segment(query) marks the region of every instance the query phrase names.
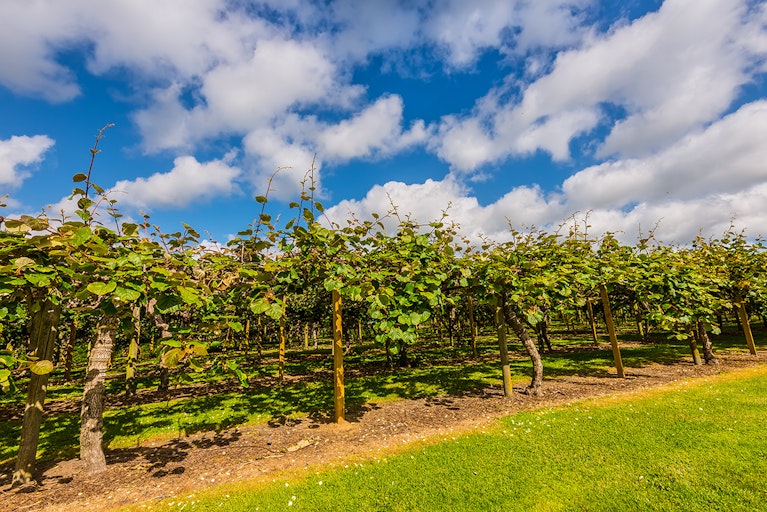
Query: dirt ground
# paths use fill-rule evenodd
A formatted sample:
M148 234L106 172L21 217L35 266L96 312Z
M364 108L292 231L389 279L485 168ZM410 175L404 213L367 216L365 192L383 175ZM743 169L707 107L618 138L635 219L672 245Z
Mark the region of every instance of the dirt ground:
M504 399L501 389L485 389L475 394L400 401L348 410L346 425L331 424L329 416L277 421L263 425L190 436L155 444L149 443L134 448L107 450L108 471L97 475L85 475L79 459L39 464L36 483L19 489L10 489L10 467L0 468L0 511L68 511L88 508L88 512L105 511L140 503L148 505L162 499L188 495L199 490L229 482L249 479L270 480L284 474L316 469L323 465L347 463L351 459L371 458L400 450L410 443L478 428L490 424L494 419L517 411L563 404L590 397L626 393L665 384L767 363L764 351L760 356L738 355L719 355L719 366L695 366L690 363L667 365L655 364L626 370L627 378L620 379L615 376L546 378L543 384L543 397L523 395L521 387L516 389L511 399Z

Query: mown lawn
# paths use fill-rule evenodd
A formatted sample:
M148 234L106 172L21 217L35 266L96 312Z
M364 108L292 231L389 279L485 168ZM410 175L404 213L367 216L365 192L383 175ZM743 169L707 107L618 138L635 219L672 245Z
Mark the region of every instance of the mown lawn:
M299 475L284 475L272 484L241 483L175 499L154 506L153 510L221 510L244 511L293 510L413 511L604 510L724 510L767 510L767 432L764 413L767 409L767 368L759 367L617 397L588 400L561 407L516 414L499 421L496 426L469 435L419 444L403 453L333 469L304 471Z

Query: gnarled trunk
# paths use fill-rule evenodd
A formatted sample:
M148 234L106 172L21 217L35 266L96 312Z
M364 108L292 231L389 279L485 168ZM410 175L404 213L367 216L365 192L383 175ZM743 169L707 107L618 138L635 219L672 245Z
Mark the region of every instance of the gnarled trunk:
M94 473L106 470L106 463L102 445L102 434L106 372L111 358L118 325L118 318L111 316L101 317L97 331L97 337L90 352L86 375L81 413L80 452L80 457L85 463L87 472Z
M697 323L697 328L695 333L699 343L703 348L704 359L706 364L719 364L712 350L712 343L706 331L704 323L699 319Z
M550 339L548 335L548 326L549 316L547 311L542 320L535 325L535 329L538 339L540 350L540 352L553 352L553 348Z
M689 344L694 365L701 365L702 363L699 352L696 333L693 332L690 337Z
M32 373L30 379L24 413L19 451L14 473L12 477L12 486L21 485L31 482L34 469L40 429L43 417L43 409L46 393L49 374L40 375ZM29 349L38 360L50 360L53 354L61 311L61 307L52 303L49 299L36 301L36 307L30 322L30 340Z
M533 367L533 373L530 385L526 388L525 393L533 395L542 395L541 386L543 375L543 368L540 356L534 342L527 331L523 323L511 306L504 302L504 314L507 325L509 325L523 344L531 360Z

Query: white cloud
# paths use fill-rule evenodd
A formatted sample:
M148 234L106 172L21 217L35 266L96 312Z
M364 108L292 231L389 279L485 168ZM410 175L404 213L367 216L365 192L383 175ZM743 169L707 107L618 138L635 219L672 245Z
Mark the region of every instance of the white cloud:
M329 5L331 21L338 29L331 37L335 55L341 60L348 58L354 61L365 61L370 54L398 48L407 48L419 43L420 17L418 2L400 2L396 0L359 1L355 0L342 0L333 2Z
M390 209L389 196L399 208L401 213L410 213L421 222L432 220L451 202L450 217L461 225L465 234L477 240L480 233L499 241L509 237L508 222L518 229L530 226L553 228L574 214L578 218L588 217L592 233L618 232L624 241L634 243L641 229L646 233L657 225L656 237L667 242L690 243L700 231L705 235L721 235L735 218L736 227L750 227L752 235L767 234L767 167L767 147L764 143L764 135L767 131L767 100L748 104L705 129L688 136L657 155L608 162L584 169L565 180L559 193L546 193L537 186L516 187L493 203L482 207L452 175L443 180L409 185L397 182L375 187L361 201L344 201L328 210L337 223L347 211L355 211L363 219L372 212L383 213Z
M322 102L334 85L335 67L316 45L288 40L264 40L258 42L251 58L244 62L217 67L204 77L201 92L207 104L208 116L230 130L240 132L259 125L292 107L304 103Z
M475 198L466 197L466 190L459 182L449 177L440 181L428 179L423 184L407 184L400 182L391 182L373 187L362 200L345 200L326 210L326 214L332 221L340 223L352 212L363 220L374 213L384 216L396 207L397 213L401 218L411 217L422 223L441 219L442 212L447 209L452 219L459 219L477 210L478 204ZM396 216L392 215L387 221L387 226L396 226Z
M295 108L310 104L336 105L349 103L360 92L358 88L341 86L335 81L336 67L319 48L311 44L288 40L260 40L250 58L239 62L219 65L203 76L197 92L196 105L188 108L182 105L180 97L184 91L182 85L177 83L155 92L153 104L135 115L135 119L140 128L149 151L191 147L201 140L223 134L243 134L268 127Z
M387 155L417 143L425 141L428 136L423 121L416 121L408 132L402 132L403 114L403 103L401 97L393 94L381 98L367 108L351 118L330 126L322 130L317 137L321 158L334 159L343 161L376 155Z
M242 140L245 153L254 159L251 181L260 190L264 189L268 180L278 167L283 169L274 177L272 194L276 199L291 200L301 193L301 183L309 169L314 168L318 197L326 196L321 188L321 170L325 162L339 163L359 158L382 158L425 142L429 135L423 122L419 120L412 123L408 130L403 127L402 99L395 95L386 95L352 117L333 123L321 122L312 116L286 115L270 126L253 130Z
M514 151L520 154L533 153L539 148L549 152L554 160L559 161L567 160L570 156L569 144L572 137L588 131L596 126L599 120L598 113L591 109L580 109L571 111L565 111L547 118L540 123L530 127L518 136L514 143Z
M288 141L288 137L284 137L275 129L266 128L252 131L244 139L243 144L246 154L254 159L254 169L251 173L249 179L260 195L266 193L266 189L270 186L269 197L285 201L294 200L299 196L302 190L301 182L305 180L315 160L313 149L304 143ZM321 188L320 170L322 162L315 162L315 172L316 188Z
M435 2L424 24L424 32L427 38L446 49L448 63L458 68L473 65L481 52L488 48L499 48L506 52L523 54L530 49L559 47L577 43L588 29L583 27L577 13L579 8L589 4L591 0L542 0L530 1L482 0L469 2L461 0L440 0Z
M756 65L764 59L764 31L754 28L764 21L747 15L746 2L667 0L657 13L651 13L627 25L618 26L606 35L588 37L580 47L561 52L557 57L550 72L522 89L521 100L499 101L517 81L492 90L479 102L471 115L460 119L450 115L443 119L440 129L441 141L434 145L438 155L459 171L471 172L483 164L542 148L558 159L569 156L566 146L572 138L595 126L605 104L611 104L626 112L626 117L614 123L597 155L602 157L613 154L623 157L648 155L713 120L727 110L743 85L751 81ZM537 130L561 116L578 112L578 122L558 122L553 134ZM466 145L465 141L479 141L476 146Z
M38 95L50 101L58 102L70 100L79 94L80 90L71 71L56 62L54 49L51 43L55 41L58 45L71 44L77 40L76 31L68 27L70 17L58 12L57 4L39 1L33 2L13 0L0 3L0 46L4 49L0 54L0 83L15 92L30 95Z
M44 135L36 135L34 136L13 136L9 139L0 140L0 184L15 188L19 187L29 175L29 171L23 168L41 162L46 151L54 145L54 140Z
M764 143L764 135L767 131L767 101L759 101L745 105L735 112L701 132L687 137L663 152L641 159L629 159L605 163L585 169L564 181L562 188L569 203L578 208L585 208L591 205L622 207L632 202L664 200L669 197L688 199L719 193L733 193L767 181L767 147Z
M200 162L191 155L175 158L173 169L166 173L157 173L145 178L138 178L132 181L124 180L118 181L107 194L118 201L117 206L127 205L137 208L183 208L196 202L208 200L214 197L232 194L235 189L234 181L241 173L240 169L230 166L226 159L207 162Z
M436 219L449 201L454 217L476 236L481 232L502 238L508 230L507 217L515 226L556 224L574 210L590 211L594 226L634 232L636 222L649 228L662 217L661 228L666 235L688 240L698 228L717 229L732 217L763 223L766 154L761 134L767 133L766 102L752 102L726 117L743 87L767 70L767 4L745 0L665 0L659 10L631 22L620 20L604 34L586 23L583 13L597 3L592 0L437 0L316 3L308 0L266 0L258 3L223 0L115 0L110 2L11 0L0 2L0 45L10 51L0 52L0 84L14 92L57 102L70 100L81 93L75 75L63 65L62 53L78 52L93 75L119 73L145 103L134 114L146 152L170 151L179 154L171 171L117 183L119 204L141 207L182 207L236 191L235 180L249 180L261 193L275 169L286 166L273 180L273 198L294 199L312 163L321 196L321 172L328 164L387 157L421 144L450 164L454 173L444 180L417 184L391 183L373 189L365 199L336 206L383 212L389 209L388 193L402 208L425 220ZM355 82L357 70L381 61L386 69L421 71L422 59L442 56L445 74L468 72L488 48L507 58L497 64L518 63L478 101L472 112L444 112L440 123L430 126L406 117L405 98L392 91L370 93ZM544 151L557 161L568 160L573 139L586 133L603 134L584 149L605 160L566 179L557 193L548 193L534 185L514 188L494 203L482 207L461 183L486 171L482 165ZM0 141L0 184L17 187L54 141L42 136ZM199 162L193 155L197 147L224 137L242 144L243 157L237 168L228 159Z
M439 141L431 141L429 146L441 158L451 164L454 170L461 171L473 171L483 164L496 160L500 157L495 141L488 134L480 119L475 117L461 120L454 116L450 115L443 118L439 127Z

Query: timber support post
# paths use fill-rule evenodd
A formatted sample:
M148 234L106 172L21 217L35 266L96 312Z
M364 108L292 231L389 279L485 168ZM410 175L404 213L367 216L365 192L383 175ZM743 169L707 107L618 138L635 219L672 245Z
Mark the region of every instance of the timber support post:
M606 323L611 343L617 373L619 378L625 378L625 374L615 328L611 311L607 289L604 284L600 284L600 293L604 310Z
M332 290L332 313L333 335L334 382L334 421L337 423L345 423L345 391L344 384L343 351L342 306L340 294L337 290Z
M507 326L504 313L504 305L501 297L496 297L497 302L495 310L495 317L500 354L502 367L503 391L505 397L511 397L513 392L507 342Z
M745 306L745 302L738 293L736 296L736 303L741 324L751 355L757 355L757 353L753 336L750 326L749 317Z

